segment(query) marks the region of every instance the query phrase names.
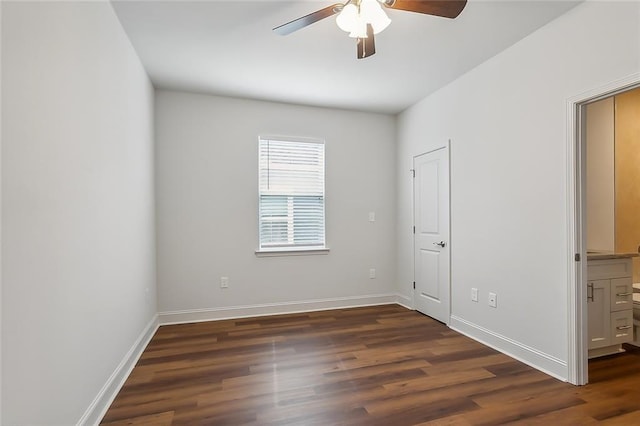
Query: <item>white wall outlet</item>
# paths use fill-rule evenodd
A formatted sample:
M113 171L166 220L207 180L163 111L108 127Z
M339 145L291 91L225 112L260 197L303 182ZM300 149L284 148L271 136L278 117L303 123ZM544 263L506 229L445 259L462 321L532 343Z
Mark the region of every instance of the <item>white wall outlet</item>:
M375 222L375 212L369 212L369 221L371 222Z
M371 279L375 279L376 277L376 272L375 268L371 268L369 271L369 278Z
M476 288L472 288L471 291L471 300L475 302L478 302L478 289Z
M489 293L488 299L488 303L490 307L498 308L497 307L497 297L496 293Z
M228 288L229 286L229 278L227 277L221 277L220 280L220 288Z

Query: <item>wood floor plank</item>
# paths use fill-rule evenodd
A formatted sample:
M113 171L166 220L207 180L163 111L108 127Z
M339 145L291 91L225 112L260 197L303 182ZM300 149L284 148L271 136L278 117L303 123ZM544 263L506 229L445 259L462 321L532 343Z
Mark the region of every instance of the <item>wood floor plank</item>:
M465 384L479 380L492 378L496 375L482 368L472 369L456 372L450 372L446 374L428 375L415 379L411 379L400 382L384 384L384 388L395 394L402 393L416 392L436 389L445 387L449 387L458 384Z
M533 426L566 425L573 425L588 426L602 423L589 415L584 409L584 405L578 405L549 412L527 418L526 423L527 426ZM520 419L516 421L509 423L515 425L523 423Z
M619 426L640 425L640 410L634 411L608 418L601 422L605 425L610 426Z
M640 350L631 349L626 353L590 361L590 385L577 387L562 382L466 337L423 315L396 305L369 307L164 326L160 326L101 423L110 426L133 425L175 426L180 425L457 425L461 426L505 424L545 425L640 424Z
M533 417L574 406L585 404L583 400L571 394L555 393L549 393L538 395L501 404L497 403L486 406L482 406L482 413L481 420L474 422L478 425L490 425L524 422Z
M462 414L457 414L424 422L419 423L415 426L471 426L474 424L466 418L466 414Z
M164 412L145 416L140 416L133 419L130 419L108 423L102 423L108 426L171 426L173 421L174 415L173 411Z

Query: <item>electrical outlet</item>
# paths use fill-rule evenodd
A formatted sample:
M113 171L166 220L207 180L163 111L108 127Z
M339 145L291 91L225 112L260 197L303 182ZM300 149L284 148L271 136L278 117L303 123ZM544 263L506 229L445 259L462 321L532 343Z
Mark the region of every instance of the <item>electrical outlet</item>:
M478 289L476 288L472 288L471 291L471 300L475 302L478 302Z
M369 271L369 278L371 279L375 279L376 277L376 270L373 268L372 267Z
M489 293L488 299L488 303L490 307L497 308L497 297L496 293Z
M369 212L369 221L371 222L375 222L375 212Z
M228 288L229 286L229 278L227 277L221 277L220 280L220 288Z

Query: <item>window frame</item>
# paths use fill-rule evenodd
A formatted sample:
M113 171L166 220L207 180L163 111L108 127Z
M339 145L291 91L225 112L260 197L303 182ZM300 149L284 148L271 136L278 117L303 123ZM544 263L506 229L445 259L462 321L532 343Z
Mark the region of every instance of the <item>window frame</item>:
M261 257L286 256L295 255L305 255L328 254L330 250L327 243L326 220L327 213L326 200L326 141L321 138L262 135L258 137L257 149L258 149L257 157L258 163L257 171L258 175L258 195L257 217L258 227L257 233L258 241L258 247L255 251L256 256ZM323 207L322 222L323 220L324 245L311 245L309 246L299 245L264 247L261 236L261 226L262 222L261 217L261 196L262 196L260 184L261 184L260 168L261 154L260 149L261 141L269 140L282 142L323 144L323 170L322 193ZM283 195L286 197L292 198L294 195ZM287 202L290 204L291 200Z

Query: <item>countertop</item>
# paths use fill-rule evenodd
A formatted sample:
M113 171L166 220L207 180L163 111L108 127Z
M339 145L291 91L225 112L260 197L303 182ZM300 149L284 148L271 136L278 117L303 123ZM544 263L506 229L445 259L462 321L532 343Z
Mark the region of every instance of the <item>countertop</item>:
M623 253L607 252L605 251L593 252L587 251L587 260L600 260L617 259L639 257L640 253L636 252Z

